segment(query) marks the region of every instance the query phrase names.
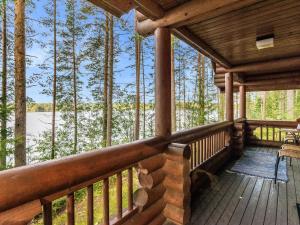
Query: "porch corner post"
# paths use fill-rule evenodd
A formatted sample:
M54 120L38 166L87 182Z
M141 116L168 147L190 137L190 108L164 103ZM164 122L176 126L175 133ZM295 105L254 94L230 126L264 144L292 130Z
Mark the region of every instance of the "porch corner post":
M246 92L245 88L246 89L245 85L240 85L239 87L240 103L240 118L246 119Z
M226 120L228 121L232 121L234 120L233 109L233 74L231 73L226 73L225 76L225 92L226 110Z
M171 71L171 34L169 28L157 28L155 31L155 55L156 59L155 61L156 65L155 88L155 134L158 136L169 136L171 133Z

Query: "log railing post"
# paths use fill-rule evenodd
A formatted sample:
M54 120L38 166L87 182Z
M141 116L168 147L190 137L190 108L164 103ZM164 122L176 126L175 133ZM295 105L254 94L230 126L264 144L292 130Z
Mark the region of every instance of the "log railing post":
M225 92L226 110L226 120L228 121L232 121L234 120L233 109L233 74L231 73L226 73L225 76Z
M166 160L163 170L165 171L166 176L164 181L164 185L166 189L164 196L164 200L166 204L164 211L164 215L168 221L178 224L183 225L188 223L190 219L191 211L190 205L191 195L190 163L189 160L191 156L191 150L189 145L183 144L177 144L173 143L168 146L168 150L165 152L165 156Z

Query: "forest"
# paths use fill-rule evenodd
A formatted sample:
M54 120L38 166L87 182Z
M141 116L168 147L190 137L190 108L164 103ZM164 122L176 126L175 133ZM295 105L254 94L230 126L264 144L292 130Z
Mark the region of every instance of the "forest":
M65 156L154 136L154 75L154 37L141 37L135 31L135 12L130 12L119 19L86 1L82 0L21 1L1 0L1 57L1 103L0 107L1 133L0 170L40 162ZM172 123L176 125L171 130L176 131L213 122L224 120L224 95L214 85L214 72L210 60L172 35ZM295 120L300 114L300 90L280 91L247 93L247 116L251 119L284 120ZM29 138L28 129L36 129L31 121L39 112L48 112L46 122L47 128ZM239 118L238 111L238 94L235 94L235 118Z

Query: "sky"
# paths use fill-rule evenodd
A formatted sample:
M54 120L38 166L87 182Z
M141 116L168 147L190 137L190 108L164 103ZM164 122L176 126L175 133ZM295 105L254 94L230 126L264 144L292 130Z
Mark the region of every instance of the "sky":
M129 66L134 64L135 59L130 56L128 52L123 51L118 58L118 62L114 65L115 77L115 82L120 85L125 85L129 83L134 83L135 79L135 71ZM43 18L46 13L44 8L45 0L40 0L35 2L35 7L30 14L27 11L27 17L29 17L26 22L26 25L32 27L37 33L35 38L39 39L52 38L52 34L48 37L42 36L42 32L45 32L47 28L43 27L39 21ZM38 65L44 62L49 56L47 53L47 49L43 48L38 44L35 44L31 47L26 49L26 54L32 56L33 61L31 65L27 65L26 72L28 77L32 75L32 74L41 73ZM38 85L31 85L27 87L27 96L35 102L42 103L47 103L51 102L52 98L51 97L41 93L43 88ZM122 35L118 35L120 46L126 45L132 36L132 32L126 32L122 31ZM61 20L65 20L65 6L62 2L58 4L58 14ZM133 26L133 18L134 16L133 11L121 17L130 22L130 26ZM91 93L84 87L81 95L89 98ZM145 64L153 64L149 58L145 58ZM87 84L87 77L83 76L81 78L85 85ZM145 68L146 73L153 73L150 67ZM118 29L118 27L115 28L116 33L121 33ZM154 39L151 36L150 39Z

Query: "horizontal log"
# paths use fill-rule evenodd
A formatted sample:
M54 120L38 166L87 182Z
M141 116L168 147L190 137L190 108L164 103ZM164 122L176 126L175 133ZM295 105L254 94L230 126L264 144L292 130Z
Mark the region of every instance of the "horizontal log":
M237 73L250 73L255 74L266 73L270 73L274 72L276 73L285 72L296 71L300 69L300 57L294 57L290 58L286 58L263 62L253 63L242 65L234 66L230 68L225 68L217 67L216 70L217 73L226 73L230 72Z
M163 212L163 211L165 207L165 203L162 197L161 199L152 205L144 211L135 215L123 224L124 225L132 225L134 224L145 225L152 221Z
M166 220L165 215L164 217L163 213L162 213L159 215L150 222L149 221L148 225L160 225L164 224L164 223Z
M168 149L165 151L165 155L167 159L174 161L176 161L189 160L191 156L191 150L189 145L185 144L171 143L172 144L168 145Z
M238 2L238 0L207 0L203 1L195 0L191 0L167 11L165 13L163 17L154 21L149 19L142 22L138 24L138 32L143 35L146 35L154 32L155 28L162 27L174 26L180 22L182 26L182 22L198 16L212 12L219 8L221 8L232 4Z
M92 179L121 169L128 166L133 165L140 161L162 152L166 143L163 138L158 137L150 139L127 144L105 148L100 151L98 150L67 157L38 164L20 167L0 172L0 212L26 203L63 190Z
M13 209L5 211L0 213L0 224L3 225L11 225L9 224L16 225L27 224L32 221L33 218L42 212L42 208L41 203L39 200L34 200L36 201L33 201L17 207Z
M179 208L171 204L167 204L164 210L164 215L170 220L176 222L174 223L182 224L186 224L189 222L191 214L191 210L190 207L186 207L188 208L186 209Z
M142 173L138 173L138 177L139 183L142 187L147 188L152 188L162 182L165 176L165 174L163 170L162 169L158 169L158 170L151 172L153 173L146 174Z
M162 198L166 190L163 184L160 184L155 187L151 189L145 188L141 188L135 191L135 192L133 196L135 204L139 209L140 212L144 211L146 209L161 198Z
M138 163L138 167L139 173L149 174L150 173L153 171L157 170L161 168L162 168L165 163L165 159L162 154L159 154L141 161Z
M167 189L164 195L164 198L166 203L174 205L179 208L184 208L189 206L190 204L191 196L190 192L186 193L176 191L172 189Z
M190 166L190 164L188 160L181 162L179 162L171 160L166 160L165 165L164 164L163 170L168 177L170 175L176 177L184 178L184 176L189 176Z
M146 20L147 18L145 15L138 11L136 11L136 17L137 21L141 22L142 21Z
M166 176L163 183L166 188L168 189L172 189L176 191L181 192L186 194L190 192L190 190L191 182L190 177L178 178L170 176Z

